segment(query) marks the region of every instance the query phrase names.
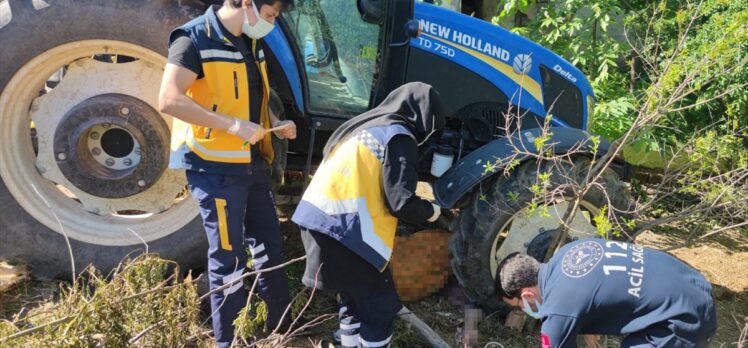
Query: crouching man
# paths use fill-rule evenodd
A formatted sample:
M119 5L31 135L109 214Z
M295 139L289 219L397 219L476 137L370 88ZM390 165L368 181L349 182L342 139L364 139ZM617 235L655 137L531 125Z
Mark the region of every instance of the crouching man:
M586 239L567 244L546 263L542 264L528 255L513 253L502 260L497 269L495 287L506 303L522 310L530 316L542 320L541 333L541 347L575 347L578 334L625 335L621 347L636 347L681 348L706 347L716 332L716 313L711 293L711 285L699 272L667 253L628 243L595 239Z

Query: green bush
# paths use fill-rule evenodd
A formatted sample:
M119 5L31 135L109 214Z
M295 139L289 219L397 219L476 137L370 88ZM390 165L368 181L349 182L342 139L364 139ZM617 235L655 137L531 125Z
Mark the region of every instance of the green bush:
M737 134L745 137L748 124L748 45L748 1L706 0L700 4L672 0L619 2L611 0L552 0L539 3L535 0L506 0L493 22L514 25L511 30L527 37L563 56L583 71L591 81L597 101L591 130L612 140L621 136L630 128L647 95L655 96L658 100L652 105L661 106L671 96L682 91L673 90L690 77L686 96L663 111L667 115L656 126L637 136L639 151L646 142L649 149L665 149L669 146L676 147L689 140L699 131L707 128L719 135ZM681 39L685 40L685 48L672 57ZM662 86L651 85L658 77L664 77ZM621 35L621 27L625 27L625 37ZM692 15L697 15L697 20L691 23Z

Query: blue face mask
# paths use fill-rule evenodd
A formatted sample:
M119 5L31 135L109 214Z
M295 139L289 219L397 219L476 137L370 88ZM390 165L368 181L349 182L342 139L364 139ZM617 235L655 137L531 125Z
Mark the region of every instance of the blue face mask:
M539 311L540 311L540 307L539 303L535 300L533 300L537 309L536 311L533 311L527 300L523 297L522 298L523 306L522 310L529 316L536 319L540 319L541 317Z

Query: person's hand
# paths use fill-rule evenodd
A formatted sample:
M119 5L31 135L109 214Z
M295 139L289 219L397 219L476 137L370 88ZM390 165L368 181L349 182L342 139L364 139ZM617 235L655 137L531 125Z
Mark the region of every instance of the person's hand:
M262 126L253 122L235 119L233 124L228 130L228 134L233 134L245 140L250 144L253 145L262 140L267 132Z
M433 209L434 209L434 213L431 218L429 218L427 222L431 228L439 229L449 231L452 219L448 215L446 216L442 213L448 213L450 210L443 210L437 203L431 202Z
M277 137L281 139L296 139L296 126L294 122L289 120L281 120L276 122L273 126L273 128L280 127L284 127L274 132Z
M450 226L451 228L451 222L452 222L450 218L444 215L440 215L437 219L437 220L431 223L431 224L434 228L447 231L451 231Z
M441 214L441 207L438 205L434 203L431 203L433 210L433 214L428 220L429 223L433 223L437 221Z

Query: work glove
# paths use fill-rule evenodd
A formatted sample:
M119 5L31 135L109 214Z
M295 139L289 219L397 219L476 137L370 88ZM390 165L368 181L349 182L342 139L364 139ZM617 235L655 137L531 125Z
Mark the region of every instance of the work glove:
M235 135L245 140L250 144L253 145L262 140L267 132L262 126L253 122L238 119L234 119L234 123L226 130L230 134Z
M433 214L427 221L431 223L435 222L439 217L441 214L441 207L438 205L434 203L431 203L431 204L433 208Z
M445 215L441 215L436 221L432 223L432 226L436 229L444 230L447 231L451 231L451 225L452 219Z
M274 134L280 139L296 139L296 126L294 122L289 120L280 120L271 126L274 128L282 127L284 128L274 131Z
M434 203L431 203L434 210L434 215L427 220L430 226L437 229L448 230L450 226L451 220L449 217L442 214L442 208L438 205Z

